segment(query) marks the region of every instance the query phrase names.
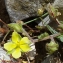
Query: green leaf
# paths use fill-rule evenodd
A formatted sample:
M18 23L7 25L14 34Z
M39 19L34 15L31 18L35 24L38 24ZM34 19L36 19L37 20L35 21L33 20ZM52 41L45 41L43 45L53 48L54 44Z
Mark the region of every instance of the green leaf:
M63 21L60 21L61 24L63 24Z
M53 29L53 28L48 25L46 26L51 33L54 34L59 33Z
M18 23L12 23L8 24L9 28L18 32L21 32L22 30L22 25Z
M57 37L62 43L63 41L63 35L61 35Z
M49 35L46 31L45 33L39 35L38 38L39 40L45 38L46 36L50 36Z
M63 29L63 24L59 24L61 25L57 26Z
M37 29L41 30L46 27L44 26L35 26Z

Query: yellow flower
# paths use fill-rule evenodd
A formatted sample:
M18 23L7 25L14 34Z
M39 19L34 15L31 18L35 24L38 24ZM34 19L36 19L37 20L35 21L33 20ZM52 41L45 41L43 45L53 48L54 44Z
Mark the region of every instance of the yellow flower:
M14 31L12 34L12 38L11 36L12 41L10 42L8 42L4 44L4 48L9 52L11 52L12 56L17 59L17 58L21 57L21 52L26 52L30 51L31 48L30 47L31 42L30 41L27 37L23 37L23 38L16 32Z

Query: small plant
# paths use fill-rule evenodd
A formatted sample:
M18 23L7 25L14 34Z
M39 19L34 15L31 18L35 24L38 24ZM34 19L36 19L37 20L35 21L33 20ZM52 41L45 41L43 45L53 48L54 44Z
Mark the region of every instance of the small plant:
M59 44L52 41L49 42L51 43L46 43L46 50L47 50L49 54L53 54L57 49L58 51Z
M4 48L6 49L8 53L12 54L12 56L16 59L20 57L21 57L21 56L23 52L27 52L31 50L30 46L31 42L30 41L27 37L23 37L23 39L15 30L12 34L11 41L4 44Z
M44 8L39 8L37 11L37 17L39 17L32 20L28 21L24 23L25 22L20 21L16 23L10 23L7 25L8 29L8 32L10 30L12 33L10 40L9 40L5 43L4 44L4 48L7 52L8 54L12 55L12 57L16 59L20 58L21 59L20 57L22 57L22 54L25 53L26 55L26 56L28 63L30 63L29 58L31 56L31 58L34 58L32 56L36 56L34 55L34 51L36 53L37 52L35 48L35 43L37 42L41 42L42 41L43 42L48 41L46 42L50 41L47 39L52 39L51 36L56 40L54 41L51 40L49 43L46 43L45 47L44 47L49 54L53 54L54 52L58 50L59 46L59 43L56 43L56 41L59 42L59 41L63 42L63 33L62 33L53 27L51 27L51 26L47 24L45 26L45 22L43 25L44 20L43 22L43 18L44 18L49 15L50 17L54 19L58 24L59 20L58 22L57 17L58 16L62 13L58 12L58 9L55 9L50 3L49 5L49 10L48 10L43 7ZM36 25L35 28L32 29L32 28L27 25L27 24L32 22L35 21L36 23L36 20L40 20L42 22L43 26L40 26ZM3 42L5 42L4 39L8 40L5 38L7 37L9 32L4 36L2 43ZM63 29L63 24L59 24L59 26L58 27L62 29ZM27 54L29 52L30 56L28 56L27 56L26 52ZM42 51L43 49L41 49L41 47L38 46L38 48L40 48ZM27 27L29 29L24 29ZM31 31L31 35L30 32L29 31ZM20 35L21 33L22 35L22 36ZM25 37L22 37L23 35ZM46 14L45 12L46 9ZM40 50L39 51L40 53Z

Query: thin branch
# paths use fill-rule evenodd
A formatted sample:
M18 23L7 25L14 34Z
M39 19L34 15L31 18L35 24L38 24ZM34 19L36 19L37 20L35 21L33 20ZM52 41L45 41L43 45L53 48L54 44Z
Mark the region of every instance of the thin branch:
M25 54L27 58L28 63L31 63L29 58L27 54L25 52Z
M35 38L33 42L36 43L34 42L43 41L48 39L52 39L51 38L52 35L53 38L59 36L61 34L59 33L51 35L46 37L41 40L36 39Z
M33 43L33 40L30 36L23 27L22 30L22 32L25 33L25 34Z
M26 27L33 31L34 31L32 28L27 25L25 25Z
M61 24L57 18L56 17L56 22L60 25Z
M33 31L35 31L33 29L26 24L23 26L25 26L29 29ZM19 23L23 25L25 23L22 21L18 21L15 23Z
M10 31L9 29L8 31L4 37L2 41L3 43L4 41L8 35Z
M1 21L8 29L8 26L5 22L0 19L0 23Z
M25 25L34 21L38 19L39 18L36 18L34 19L26 22L22 25Z
M43 26L44 26L44 22L42 18L40 17L39 17L41 21Z
M28 63L30 63L30 61L28 57L27 58Z
M26 22L22 25L25 25L34 21L35 21L41 17L43 18L44 16L48 15L48 12L43 15L39 17L29 21Z

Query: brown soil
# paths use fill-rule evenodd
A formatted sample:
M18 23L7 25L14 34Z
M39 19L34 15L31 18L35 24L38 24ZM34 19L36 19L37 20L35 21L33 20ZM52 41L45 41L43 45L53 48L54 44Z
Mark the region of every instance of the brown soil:
M6 9L5 4L5 0L0 0L0 19L1 19L7 23L11 22L10 21L9 16Z

